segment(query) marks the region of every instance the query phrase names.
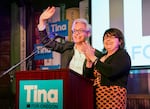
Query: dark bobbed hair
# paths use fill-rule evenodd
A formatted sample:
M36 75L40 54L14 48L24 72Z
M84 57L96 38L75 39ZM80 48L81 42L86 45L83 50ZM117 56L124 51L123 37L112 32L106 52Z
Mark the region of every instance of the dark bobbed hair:
M103 39L104 42L104 36L107 35L116 36L114 37L118 38L121 43L119 47L119 49L125 49L125 43L124 36L121 30L120 30L116 28L110 28L108 29L104 32ZM105 47L103 50L106 52Z

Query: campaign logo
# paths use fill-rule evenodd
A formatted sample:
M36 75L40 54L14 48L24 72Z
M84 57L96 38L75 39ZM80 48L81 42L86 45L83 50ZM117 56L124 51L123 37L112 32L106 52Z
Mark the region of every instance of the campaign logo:
M19 97L19 109L63 109L63 80L21 80L20 83L20 87L19 92L20 90Z
M35 55L34 56L34 60L38 60L47 59L52 59L53 57L52 51L49 49L43 46L43 44L35 44L34 47L35 50L37 51Z
M53 23L49 23L49 28L50 32L57 34L61 36L65 36L63 37L68 36L68 20L64 20L64 21L55 22Z

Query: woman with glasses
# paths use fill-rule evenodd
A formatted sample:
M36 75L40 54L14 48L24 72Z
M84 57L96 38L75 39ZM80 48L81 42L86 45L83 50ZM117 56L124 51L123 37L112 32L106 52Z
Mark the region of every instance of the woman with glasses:
M53 5L52 7L48 7L40 16L39 18L39 22L38 26L39 32L41 39L45 39L42 42L44 45L47 44L46 47L52 49L50 50L55 51L61 53L63 57L62 56L62 61L61 68L68 68L82 75L84 75L83 72L83 66L85 65L85 61L86 59L84 53L82 51L82 47L81 47L83 42L87 42L91 34L91 25L86 21L88 20L82 19L78 19L74 20L73 24L72 25L72 36L73 42L67 41L66 41L63 43L58 42L49 38L48 37L46 30L46 26L45 22L54 15L55 11L55 7Z
M95 56L95 51L89 44L85 43L84 44L83 48L87 48L83 50L87 59L86 66L86 76L90 78L94 78L94 83L95 91L96 109L126 109L127 91L127 85L128 77L131 65L131 62L130 57L126 50L125 49L125 42L123 33L118 29L116 28L111 28L107 30L106 30L103 36L103 41L104 47L103 51L99 57Z

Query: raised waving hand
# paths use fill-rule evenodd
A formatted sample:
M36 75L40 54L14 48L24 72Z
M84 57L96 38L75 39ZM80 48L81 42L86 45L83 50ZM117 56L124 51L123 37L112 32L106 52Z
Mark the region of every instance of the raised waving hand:
M39 25L45 25L45 21L52 17L54 15L55 11L55 7L53 6L51 7L49 7L45 10L43 12L40 16L39 21Z

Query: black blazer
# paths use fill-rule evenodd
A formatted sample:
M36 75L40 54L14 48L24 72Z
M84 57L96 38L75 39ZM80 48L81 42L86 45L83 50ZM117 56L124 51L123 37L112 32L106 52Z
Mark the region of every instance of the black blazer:
M131 60L129 54L125 51L127 50L121 49L120 49L114 53L114 54L107 58L104 62L98 61L97 61L96 65L91 68L86 68L85 71L86 69L85 73L86 71L86 77L93 78L94 78L93 72L94 70L94 68L100 72L101 74L101 85L106 86L110 86L114 85L119 86L126 88L128 79L129 72L131 67ZM102 56L101 54L100 59Z

